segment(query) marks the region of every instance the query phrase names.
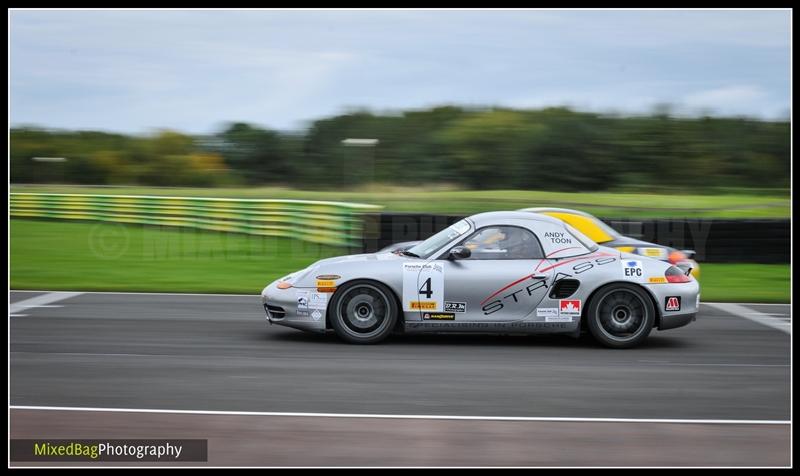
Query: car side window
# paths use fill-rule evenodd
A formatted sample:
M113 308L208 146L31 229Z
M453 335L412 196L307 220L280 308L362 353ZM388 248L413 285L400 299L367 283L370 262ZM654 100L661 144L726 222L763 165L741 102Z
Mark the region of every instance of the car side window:
M470 250L472 255L467 259L476 260L499 260L522 259L540 259L544 257L542 248L537 238L528 230L520 227L510 226L492 226L478 230L461 243Z

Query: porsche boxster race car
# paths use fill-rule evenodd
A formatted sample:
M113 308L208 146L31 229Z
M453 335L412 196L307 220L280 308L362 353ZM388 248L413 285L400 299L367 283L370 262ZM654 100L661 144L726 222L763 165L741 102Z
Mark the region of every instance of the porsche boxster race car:
M669 263L601 246L562 221L545 215L519 211L484 213L465 218L407 250L324 259L268 285L260 295L269 322L308 331L323 332L331 329L346 342L364 344L380 342L393 332L471 332L507 334L562 333L577 336L585 329L604 346L627 349L641 343L655 327L661 330L683 326L694 320L699 304L699 284L692 276Z

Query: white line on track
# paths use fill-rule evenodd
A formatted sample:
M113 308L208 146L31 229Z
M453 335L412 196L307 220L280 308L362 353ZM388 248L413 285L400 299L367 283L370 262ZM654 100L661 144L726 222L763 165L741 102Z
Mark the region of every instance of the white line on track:
M768 315L735 303L703 303L710 306L739 317L750 320L759 324L791 334L791 325L785 321L771 317Z
M71 411L129 413L148 413L206 415L305 417L344 418L403 419L438 420L472 420L497 421L563 422L595 422L618 423L662 423L685 424L737 424L760 425L787 425L792 423L788 420L725 420L703 419L644 419L543 417L476 416L436 415L366 414L322 413L277 412L181 410L80 407L38 406L28 406L10 405L11 410Z
M38 307L54 307L52 306L47 306L52 303L78 296L85 293L79 292L50 292L45 294L21 301L15 303L11 303L9 307L9 314L13 316L15 315L19 317L24 316L19 314L20 311Z

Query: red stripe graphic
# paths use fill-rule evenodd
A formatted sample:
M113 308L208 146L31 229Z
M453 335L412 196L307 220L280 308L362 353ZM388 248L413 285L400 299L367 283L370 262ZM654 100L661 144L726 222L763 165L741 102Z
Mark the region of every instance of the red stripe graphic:
M518 280L511 283L497 291L485 299L481 302L481 307L487 301L498 294L507 289L515 285L532 277L533 275L534 274L529 274Z
M545 272L565 264L579 260L586 260L606 256L614 256L613 254L602 252L596 254L592 254L587 256L582 256L566 260L540 270L540 272ZM484 299L480 304L483 306L485 302L507 289L516 285L534 276L533 272L505 286ZM537 271L539 267L546 260L541 260L535 271Z
M578 260L585 259L588 257L577 257L575 258L569 259L542 269L541 272L545 272L551 270L555 268Z
M555 254L571 249L580 249L580 247L566 247L568 248L564 248L554 251L547 255L547 257L550 257L554 255Z

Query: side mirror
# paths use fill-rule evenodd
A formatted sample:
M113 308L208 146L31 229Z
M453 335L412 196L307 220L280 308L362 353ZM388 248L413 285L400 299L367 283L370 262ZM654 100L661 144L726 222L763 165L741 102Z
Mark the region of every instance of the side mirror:
M470 258L471 254L471 250L464 246L456 246L449 251L449 258L454 260Z

